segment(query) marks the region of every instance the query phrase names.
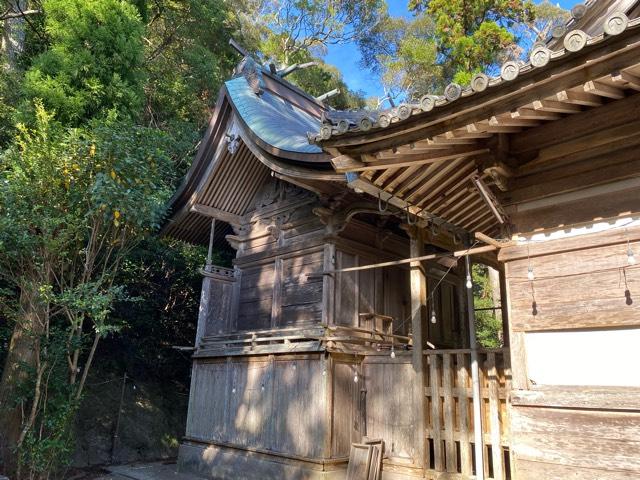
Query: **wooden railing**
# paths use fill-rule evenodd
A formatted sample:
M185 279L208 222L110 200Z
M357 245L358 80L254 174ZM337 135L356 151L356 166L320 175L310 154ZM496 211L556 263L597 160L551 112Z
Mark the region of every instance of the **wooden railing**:
M425 351L425 387L427 399L426 413L427 437L428 443L426 463L433 478L464 479L475 474L473 455L474 428L470 357L470 349L457 350L441 350ZM485 479L505 480L510 478L509 445L510 429L507 402L511 379L508 349L479 350L479 360Z

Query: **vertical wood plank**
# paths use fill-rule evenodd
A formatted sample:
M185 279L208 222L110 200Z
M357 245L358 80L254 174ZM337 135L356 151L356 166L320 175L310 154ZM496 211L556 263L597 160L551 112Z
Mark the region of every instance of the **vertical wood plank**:
M410 262L410 282L412 322L411 322L413 338L412 365L416 376L413 391L413 399L415 411L416 426L417 432L425 432L425 417L424 372L423 363L424 359L423 348L423 326L426 322L427 285L425 272L421 262ZM417 257L424 254L424 239L423 232L418 228L409 226L408 231L410 238L410 257ZM423 466L425 458L425 435L421 434L417 437L416 448L419 466ZM441 435L439 429L440 423L438 420L437 436ZM439 397L437 397L437 402L439 406Z
M504 472L505 468L503 455L502 455L499 392L499 383L496 365L496 360L495 353L489 353L487 357L488 379L490 422L491 434L490 434L492 449L493 472L495 480L504 480L505 476Z
M323 275L322 312L322 324L331 326L335 325L335 312L334 299L336 294L335 285L335 275ZM323 267L324 271L332 270L336 268L336 250L334 244L325 244L324 248L323 263Z
M279 326L280 322L282 306L282 295L283 273L283 259L279 257L275 261L272 302L271 319L271 328L275 328Z
M524 332L513 332L513 318L511 304L511 294L510 292L512 287L509 280L510 274L510 266L508 262L505 264L506 292L505 297L509 328L510 354L510 361L512 376L512 388L516 390L528 388L528 379L526 363L526 355L524 343ZM505 304L501 307L505 310Z
M485 400L485 395L488 391L487 374L486 353L479 353L478 358L480 389L480 394L482 425L478 426L482 429L482 438L484 457L484 472L485 478L489 478L489 445L486 443L484 434L490 424L489 421L489 408L488 401Z
M334 407L333 376L333 360L330 355L321 359L323 371L325 390L325 424L327 428L324 439L324 458L331 458L333 438L333 432L332 423Z
M434 467L436 471L444 471L445 465L441 431L442 419L439 378L439 358L437 354L432 354L430 357L430 383L432 406L431 412L432 426L432 436L434 444Z
M229 321L229 332L233 332L237 331L237 325L239 313L239 308L241 288L242 278L242 271L239 267L235 266L234 268L236 281L233 286L233 292L232 309Z
M454 407L452 387L452 370L451 365L452 355L445 353L443 356L443 366L442 370L443 378L444 408L445 445L446 457L446 471L453 473L457 472L457 461L456 448L454 438Z
M463 475L472 476L472 458L470 438L469 411L469 405L467 393L467 389L469 385L469 375L467 358L467 354L463 353L457 353L457 371L459 395L459 415L458 419L459 423L458 427L460 434L460 450L461 472Z

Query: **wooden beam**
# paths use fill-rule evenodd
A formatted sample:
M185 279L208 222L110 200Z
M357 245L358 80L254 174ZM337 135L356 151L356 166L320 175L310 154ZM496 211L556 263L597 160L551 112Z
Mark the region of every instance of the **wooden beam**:
M640 77L627 72L622 71L620 72L616 72L611 75L611 79L616 83L624 83L626 88L630 88L640 92Z
M514 119L535 120L555 120L563 117L559 113L551 112L547 112L540 110L536 110L529 108L521 108L511 113L511 117Z
M494 126L504 126L527 127L534 127L540 125L539 121L541 116L543 116L546 112L532 111L540 114L541 115L534 119L529 118L529 119L522 118L521 116L517 117L510 115L508 117L496 116L492 116L489 120L489 125Z
M564 113L578 113L582 111L579 105L552 100L537 100L532 103L534 110L537 110L549 112Z
M637 134L640 128L640 122L634 122L608 129L604 129L588 136L576 138L568 141L541 149L535 161L537 165L563 156L577 152L587 150L604 145L611 144L615 144L616 148L624 147L627 139Z
M490 125L488 121L483 121L468 125L466 128L470 134L479 134L481 135L497 133L516 133L521 131L521 128L512 126L504 125Z
M640 44L640 29L631 26L624 32L603 42L596 43L569 55L560 62L550 62L546 67L535 69L496 89L489 89L481 93L467 96L436 108L430 112L414 115L408 121L400 122L385 129L333 138L322 144L328 147L339 147L349 151L356 151L360 153L378 151L399 144L403 144L434 136L480 120L488 116L507 112L525 105L537 99L554 95L559 91L569 89L582 84L589 79L601 77L614 71L627 68L638 63L638 48Z
M356 178L350 178L348 184L351 188L359 190L368 194L376 198L380 195L382 200L402 210L408 210L411 214L415 215L424 221L429 221L434 223L438 226L458 234L465 235L469 233L462 228L443 219L424 209L411 205L401 198L381 189L370 182L366 180L356 176L356 174L348 174L348 177L352 175Z
M394 160L398 161L402 160L421 159L433 159L434 163L442 159L441 157L447 157L454 155L462 155L482 147L475 144L470 146L441 146L437 149L423 150L415 150L399 149L395 152L388 150L381 152L374 156L367 154L362 155L362 160L367 164L375 163L381 160Z
M404 156L399 159L387 160L380 160L366 163L360 162L347 155L342 155L331 160L333 166L338 173L355 172L361 172L365 171L404 167L429 164L437 162L462 158L488 153L490 149L474 146L469 148L460 147L449 150L435 151L431 154L427 154L417 155L418 158L412 159Z
M398 260L358 266L332 270L323 271L321 275L328 275L381 268L391 267L430 260L449 257L459 258L472 255L494 251L498 249L492 245L486 245L488 246L477 247L451 252L422 255ZM313 277L321 274L308 274L308 277Z
M556 94L556 99L561 102L593 107L599 106L603 104L603 100L600 96L589 93L582 91L564 90Z
M629 120L634 118L634 112L640 111L640 93L617 101L606 104L596 110L588 110L564 119L560 122L551 122L523 132L514 136L510 139L510 152L514 154L537 150L541 148L596 133L603 130L603 126L610 127L627 124Z
M483 242L489 245L492 245L499 249L516 243L512 242L501 242L481 232L475 232L474 236L478 240Z
M613 99L621 99L625 97L625 95L623 91L615 87L610 86L596 81L589 81L584 84L584 92L590 93Z
M196 213L210 217L228 223L232 225L238 225L242 223L242 217L216 208L201 204L194 204L190 209L190 211Z

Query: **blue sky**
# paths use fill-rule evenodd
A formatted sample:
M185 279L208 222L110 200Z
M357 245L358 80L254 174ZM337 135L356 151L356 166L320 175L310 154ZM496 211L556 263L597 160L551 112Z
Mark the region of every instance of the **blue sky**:
M347 85L353 90L365 92L366 96L383 96L383 88L378 78L367 70L362 68L360 64L361 57L355 44L347 44L345 45L338 45L329 47L327 55L324 58L326 62L334 65L339 68ZM389 12L394 16L411 16L406 8L407 0L388 0ZM555 0L555 2L560 4L563 8L569 9L580 1L578 0Z

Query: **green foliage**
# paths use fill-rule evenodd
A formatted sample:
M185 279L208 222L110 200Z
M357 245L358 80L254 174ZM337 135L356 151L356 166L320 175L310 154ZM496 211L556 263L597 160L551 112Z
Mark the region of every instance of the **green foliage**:
M7 72L0 76L0 150L10 141L14 134L14 128L13 117L15 113L15 105L17 100L18 80L14 74ZM2 62L2 58L0 58L0 65Z
M47 478L50 472L59 470L70 463L75 446L72 431L73 420L79 406L79 401L73 399L73 391L67 380L68 374L66 366L67 335L64 329L53 327L40 346L41 354L40 359L47 381L40 385L42 401L40 418L36 420L39 428L28 430L18 454L20 466L27 470L30 478ZM21 402L29 403L36 388L35 384L39 375L37 369L25 366L29 374L26 379L19 387L23 396L16 398L16 403Z
M146 1L140 0L136 2L144 17L148 18L146 37L147 41L145 66L148 77L145 89L146 95L145 117L150 124L170 129L179 122L187 122L193 130L205 125L215 102L221 84L229 75L238 59L237 55L228 44L234 24L233 14L228 3L220 0L153 0Z
M533 3L529 1L497 0L485 0L470 2L462 0L428 0L415 6L425 9L424 14L434 17L435 28L434 33L437 40L439 53L443 57L452 78L462 81L461 75L487 70L499 57L500 53L516 40L510 29L516 22L525 22L532 19L533 11Z
M27 307L20 305L11 314L33 340L36 363L28 369L27 392L22 401L33 405L34 416L22 422L26 434L18 445L19 457L31 476L43 474L64 465L71 451L70 428L93 356L88 347L121 327L111 316L114 301L124 298L123 288L115 280L126 256L140 241L158 228L171 190L170 137L157 130L115 121L94 122L84 130L61 127L41 106L36 104L34 126L18 125L18 138L11 147L0 154L0 275L7 284L31 294L34 299ZM31 308L37 308L37 323L29 325L23 320Z
M102 369L114 372L127 372L137 377L153 375L161 376L166 381L174 381L186 384L189 377L189 362L182 357L182 353L171 348L172 345L191 345L195 336L196 321L198 314L202 277L199 270L205 262L206 248L196 247L171 239L161 239L152 237L145 240L123 260L116 282L126 286L126 297L116 302L110 321L121 328L121 335L109 337L102 345L97 357ZM216 264L226 263L217 254Z
M545 39L551 27L566 18L566 11L547 2L537 5L530 0L479 0L471 2L463 0L410 0L409 7L415 14L413 19L393 18L385 12L367 37L360 39L359 46L363 55L363 63L383 77L383 81L393 96L418 97L426 93L435 93L451 81L467 86L475 73L479 72L496 73L498 64L507 59L523 57L534 42Z
M360 41L359 45L366 63L372 68L374 73L381 75L383 83L394 97L406 92L427 92L439 87L442 82L443 74L443 68L438 62L438 50L436 41L433 34L434 25L430 16L421 16L411 20L403 18L395 18L385 14L370 36Z
M41 99L48 111L55 111L56 118L68 125L79 125L85 120L100 116L117 114L133 118L137 116L142 106L144 77L141 67L143 60L143 41L144 27L135 8L124 0L45 0L43 4L46 15L45 27L50 43L49 48L34 59L25 76L24 87L27 110L35 98Z
M488 267L480 264L474 264L472 268L474 303L476 309L476 335L479 345L485 348L497 348L501 347L503 343L502 320L500 306L494 300L494 292L491 284Z

